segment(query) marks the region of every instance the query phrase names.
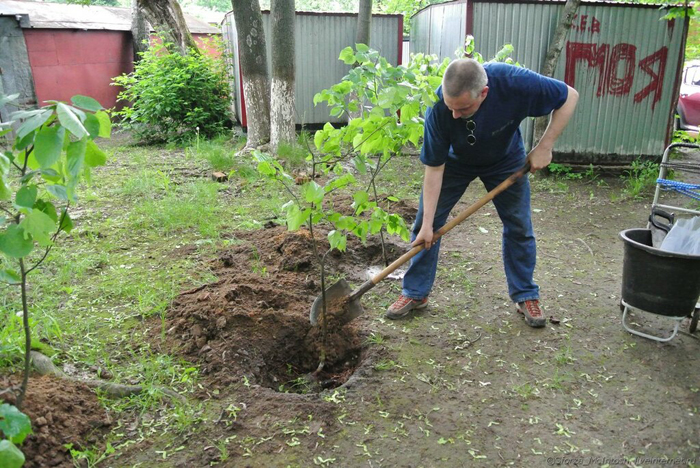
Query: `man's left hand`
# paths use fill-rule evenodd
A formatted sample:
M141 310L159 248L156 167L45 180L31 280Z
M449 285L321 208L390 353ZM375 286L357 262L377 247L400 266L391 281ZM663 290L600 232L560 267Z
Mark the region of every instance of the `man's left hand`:
M548 148L537 145L531 151L528 156L528 160L531 167L530 172L533 173L548 166L552 160L552 152L551 148Z

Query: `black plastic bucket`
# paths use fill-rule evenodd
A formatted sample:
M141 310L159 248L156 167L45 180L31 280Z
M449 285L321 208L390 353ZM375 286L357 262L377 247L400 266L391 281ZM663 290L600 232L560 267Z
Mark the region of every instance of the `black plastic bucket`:
M674 317L684 317L693 313L700 296L700 256L679 254L660 250L652 247L652 237L650 229L627 229L619 234L624 243L624 257L622 281L622 299L631 306L655 314Z

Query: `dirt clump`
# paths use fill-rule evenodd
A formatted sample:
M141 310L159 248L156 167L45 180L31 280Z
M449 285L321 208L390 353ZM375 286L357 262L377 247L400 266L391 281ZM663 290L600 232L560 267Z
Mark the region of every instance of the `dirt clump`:
M29 380L28 390L21 409L31 420L33 434L28 436L20 447L26 458L24 468L36 468L51 467L68 468L74 466L70 452L66 445L70 443L75 450L84 450L101 440L101 436L111 424L111 420L105 409L100 405L94 392L85 385L49 376L40 376ZM21 376L12 376L0 380L0 387L4 388L19 384ZM3 395L4 403L14 404L15 398L10 392Z
M280 225L259 231L235 233L239 243L220 254L211 266L218 281L182 293L171 305L165 327L165 347L201 364L201 372L213 386L222 387L238 381L261 385L280 391L306 392L310 389L303 383L311 373L313 380L340 385L350 376L361 359L362 341L352 323L344 326L328 323L325 342L319 327L312 327L308 318L313 299L321 292L309 231L290 232ZM153 335L159 343L162 330L160 322L154 322ZM320 234L322 250L328 248L324 233ZM314 373L322 360L324 364L321 373Z

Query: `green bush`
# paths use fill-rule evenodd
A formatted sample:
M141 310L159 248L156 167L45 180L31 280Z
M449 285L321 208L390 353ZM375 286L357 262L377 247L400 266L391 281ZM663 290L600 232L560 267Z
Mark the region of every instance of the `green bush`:
M231 125L230 110L231 101L228 77L223 59L215 59L203 53L191 52L183 56L169 51L169 44L161 38L161 43L152 45L142 56L133 73L113 78L114 84L125 88L117 97L131 105L113 114L122 118L121 126L133 130L138 138L148 141L180 142L194 138L197 134L209 137L218 134Z

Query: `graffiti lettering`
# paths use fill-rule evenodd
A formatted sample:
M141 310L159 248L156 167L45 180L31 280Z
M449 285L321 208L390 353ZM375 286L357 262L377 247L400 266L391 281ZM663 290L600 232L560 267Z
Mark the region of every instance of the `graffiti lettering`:
M581 32L598 33L600 32L600 21L596 18L592 16L586 15L575 15L573 22L571 26L573 30Z
M566 48L565 82L574 88L577 62L584 62L588 67L597 71L597 81L596 96L601 97L606 95L619 96L627 95L631 92L635 76L636 66L636 46L626 43L620 43L611 48L609 44L596 44L590 43L568 42ZM660 100L668 52L665 46L639 61L639 69L652 78L641 90L634 94L634 102L639 103L653 93L651 106L653 111L656 103Z
M609 72L608 79L609 81L607 85L608 91L611 95L625 95L629 93L631 89L634 77L636 57L636 47L631 44L622 43L614 46L611 53L608 65ZM626 62L625 70L622 78L618 78L618 66L622 61Z
M598 85L596 95L599 97L605 95L605 86L606 82L605 75L605 61L608 54L609 45L603 44L599 46L595 44L587 43L567 42L566 55L565 77L564 81L574 88L576 63L583 60L587 61L589 68L594 68L598 69Z
M634 102L639 103L652 92L654 92L654 97L652 103L652 111L657 103L661 98L661 95L666 63L667 62L668 48L664 46L654 53L641 60L639 63L640 68L651 76L652 78L649 84L634 95ZM655 73L651 66L658 61L658 71Z

